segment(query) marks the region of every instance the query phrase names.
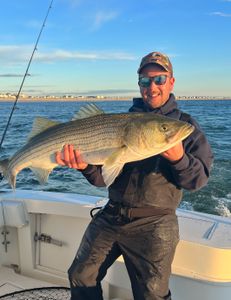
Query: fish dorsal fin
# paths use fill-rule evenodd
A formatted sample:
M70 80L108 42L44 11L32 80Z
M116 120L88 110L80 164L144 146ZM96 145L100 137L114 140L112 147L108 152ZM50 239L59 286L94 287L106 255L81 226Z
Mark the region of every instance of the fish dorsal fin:
M32 129L28 137L28 141L36 135L44 131L49 128L54 126L60 124L60 122L47 119L47 118L40 117L36 117L33 124Z
M104 114L105 112L97 106L95 104L91 103L92 104L88 104L80 108L80 110L76 113L72 119L72 121L80 119L82 119L90 117L97 115Z

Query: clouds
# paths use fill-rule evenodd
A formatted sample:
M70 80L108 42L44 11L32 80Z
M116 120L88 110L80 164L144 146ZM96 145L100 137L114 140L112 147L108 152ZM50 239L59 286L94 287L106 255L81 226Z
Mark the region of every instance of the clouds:
M65 50L56 50L51 52L45 53L38 53L37 58L37 60L42 61L52 62L56 61L73 60L110 60L114 61L127 60L133 60L136 58L132 55L124 52L105 52L107 51L91 52L89 51L87 52L71 51Z
M224 12L220 12L216 11L218 12L212 12L210 15L222 17L231 17L231 14L223 13Z
M2 67L8 67L14 65L20 65L21 63L25 63L25 61L28 61L30 57L34 46L30 45L19 46L17 45L0 45L0 62Z
M15 77L13 78L18 77L22 77L25 75L21 74L0 74L0 77L6 77L7 78L12 77L10 78Z
M71 8L72 14L73 15L77 15L79 19L78 21L82 20L84 22L84 26L85 26L91 31L95 31L99 30L104 26L110 22L115 21L119 16L117 9L118 6L117 3L113 5L113 2L107 0L107 1L84 0L59 0L66 4Z
M228 13L220 11L215 11L209 14L212 16L215 16L227 18L231 17L231 13ZM221 2L231 3L231 0L221 0ZM227 5L230 5L228 4L223 7L226 7L227 8ZM231 6L228 6L228 8L229 7Z
M220 11L216 11L211 13L210 14L210 15L215 16L228 18L231 17L231 13L222 12ZM222 2L224 2L231 3L231 0L222 0Z
M91 88L93 94L98 89L103 92L112 89L110 93L130 93L125 90L119 91L118 88L135 90L137 81L136 73L141 57L152 50L162 51L170 56L176 68L177 73L188 79L188 69L201 68L207 64L217 65L218 70L226 71L227 87L230 69L227 63L230 59L230 39L228 39L230 28L231 0L207 1L196 0L195 9L190 1L176 1L173 8L166 4L170 1L146 1L142 2L131 0L124 1L108 0L54 0L52 7L32 62L30 70L33 76L26 79L29 85L38 83L42 85L52 81L53 86L44 88L44 92L73 91L80 87L83 91ZM50 0L46 1L22 1L12 0L2 2L1 10L4 12L0 20L2 30L0 42L0 88L7 89L8 86L17 85L29 61ZM198 45L200 45L200 55L195 66L193 58ZM198 92L195 84L190 90L196 89L191 94ZM185 59L189 62L186 68L183 62ZM219 56L218 62L213 58ZM95 79L89 81L89 76ZM221 84L225 81L223 75ZM190 10L191 16L187 15Z
M83 95L94 95L98 94L103 95L123 95L130 94L128 95L134 94L138 94L138 88L136 89L106 89L88 90L75 92L72 94L77 94L81 93Z
M109 22L116 19L118 15L119 14L115 11L96 11L92 18L93 22L92 25L91 30L95 31L99 29L104 25Z
M124 60L131 61L137 59L133 55L125 52L109 51L89 51L85 52L65 50L61 49L46 51L39 51L35 53L34 57L34 61L37 61L47 63L52 63L61 61L74 60L93 60L95 61L100 60L104 60L119 61ZM28 61L32 53L33 46L29 45L21 45L23 46L15 45L0 45L0 62L2 66L11 66L17 64L23 64Z

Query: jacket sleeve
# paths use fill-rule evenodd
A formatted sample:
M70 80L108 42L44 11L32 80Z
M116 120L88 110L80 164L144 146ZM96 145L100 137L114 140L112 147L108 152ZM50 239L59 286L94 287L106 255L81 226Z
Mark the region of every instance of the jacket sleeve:
M194 132L187 138L183 142L185 153L181 160L175 163L171 163L171 171L175 181L178 186L185 189L190 191L194 191L198 190L207 184L210 173L213 160L213 155L209 144L204 134L200 129L199 125L198 125L194 119L191 123L195 126Z
M85 178L93 185L99 187L104 187L106 186L104 182L102 174L102 170L101 166L91 165L89 164L86 169L83 170L82 173Z

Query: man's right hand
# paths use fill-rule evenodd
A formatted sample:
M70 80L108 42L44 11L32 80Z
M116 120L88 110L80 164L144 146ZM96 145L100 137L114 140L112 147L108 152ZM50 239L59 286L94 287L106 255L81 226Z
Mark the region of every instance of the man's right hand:
M58 164L62 166L67 166L70 168L74 168L79 170L83 170L89 165L83 161L81 155L79 151L74 149L73 145L71 145L65 144L61 152L57 152L55 157Z

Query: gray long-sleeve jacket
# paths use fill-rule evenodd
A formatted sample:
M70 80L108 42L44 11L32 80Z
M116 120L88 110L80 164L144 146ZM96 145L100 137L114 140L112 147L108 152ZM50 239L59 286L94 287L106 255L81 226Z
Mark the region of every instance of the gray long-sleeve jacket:
M198 190L207 184L211 167L213 160L212 152L209 144L204 134L201 130L197 122L189 115L183 113L177 107L177 103L173 94L171 94L169 100L160 108L153 110L158 114L164 115L176 119L181 119L194 125L195 129L193 133L183 141L185 153L181 160L173 163L159 155L154 156L140 161L128 163L125 165L121 173L109 187L109 198L113 201L123 203L123 205L131 207L152 206L175 209L178 205L182 197L182 189L193 191ZM101 172L101 167L89 165L82 173L91 184L98 186L105 186ZM133 106L128 110L132 112L145 111L151 111L140 98L133 99Z

